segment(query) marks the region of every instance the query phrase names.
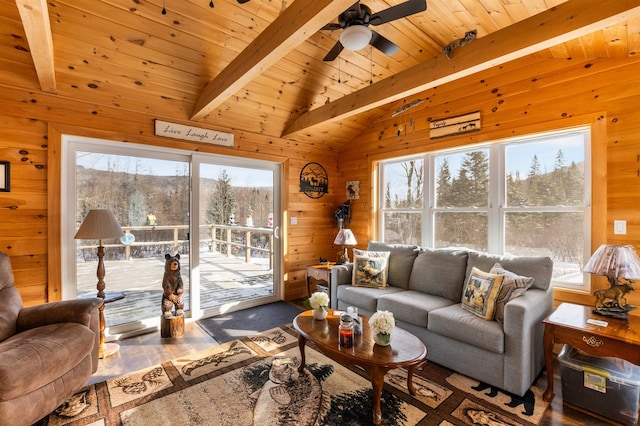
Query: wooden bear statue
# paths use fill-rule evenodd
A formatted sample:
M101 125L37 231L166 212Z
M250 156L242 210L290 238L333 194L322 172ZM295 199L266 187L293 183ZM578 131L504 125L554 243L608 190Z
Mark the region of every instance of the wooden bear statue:
M180 255L171 256L170 254L165 254L165 267L162 285L163 289L162 306L162 310L164 318L168 319L174 316L182 316L184 313L183 284L180 273ZM173 314L174 307L175 305L175 314Z

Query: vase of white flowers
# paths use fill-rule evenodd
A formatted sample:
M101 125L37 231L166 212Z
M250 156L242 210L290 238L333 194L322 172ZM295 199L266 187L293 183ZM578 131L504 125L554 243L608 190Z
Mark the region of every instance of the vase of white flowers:
M388 311L378 311L372 315L369 321L369 326L371 327L375 343L380 346L387 346L390 344L392 331L395 326L395 321L392 313Z
M312 309L313 318L317 320L323 320L327 317L329 310L329 304L330 300L327 293L321 292L316 292L311 295L311 297L305 302L305 306L310 309Z

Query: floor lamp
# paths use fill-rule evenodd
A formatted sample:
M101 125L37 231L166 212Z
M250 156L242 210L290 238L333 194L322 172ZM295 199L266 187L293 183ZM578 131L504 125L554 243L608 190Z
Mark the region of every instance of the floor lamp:
M104 257L104 248L102 244L103 239L117 238L123 236L124 234L118 222L110 210L102 209L97 210L90 210L74 237L74 239L89 240L99 240L99 244L97 253L98 259L97 276L98 280L97 287L97 297L104 300L99 309L100 321L100 341L99 356L101 359L118 352L119 345L112 343L105 343L105 331L106 326L104 314L105 286L104 278L105 274Z

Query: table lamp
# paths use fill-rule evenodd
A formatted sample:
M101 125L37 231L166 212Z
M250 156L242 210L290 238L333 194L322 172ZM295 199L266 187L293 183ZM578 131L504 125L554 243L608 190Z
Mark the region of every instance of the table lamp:
M337 253L337 257L336 264L343 264L349 262L348 252L347 245L356 245L357 243L354 235L350 229L344 229L340 229L334 241L334 245L342 245L341 251Z
M104 248L101 240L122 237L124 233L116 219L110 210L101 209L90 210L75 235L73 239L90 240L99 240L99 244L97 253L98 259L97 276L98 280L97 287L97 297L104 300L99 309L100 321L100 340L99 357L103 358L119 351L119 345L112 343L106 344L104 331L106 327L104 313L105 285L104 278L105 274L104 257Z
M593 274L607 277L609 284L609 288L596 290L594 294L596 298L594 313L627 320L629 311L637 308L627 304L626 293L635 290L629 280L635 280L640 279L640 259L632 245L624 245L603 244L595 252L584 267L584 271ZM623 278L626 282L619 282Z

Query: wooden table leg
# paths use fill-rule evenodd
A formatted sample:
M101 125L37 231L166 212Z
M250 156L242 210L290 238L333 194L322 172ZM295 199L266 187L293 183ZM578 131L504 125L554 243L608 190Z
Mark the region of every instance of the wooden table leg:
M300 365L298 369L299 372L303 372L304 368L306 364L305 350L306 342L306 338L300 334L299 333L298 339L298 343L301 357L301 361Z
M413 385L413 376L414 372L416 369L417 365L412 365L407 368L407 387L411 395L415 397L416 393L415 389Z
M543 400L549 402L554 398L553 358L554 334L553 326L545 323L543 342L543 346L545 359L547 379L547 388L543 395Z
M374 405L373 410L373 423L377 425L381 424L382 420L381 407L381 396L384 383L384 378L386 374L389 369L380 367L371 366L366 368L369 375L372 386L373 392L373 401Z

